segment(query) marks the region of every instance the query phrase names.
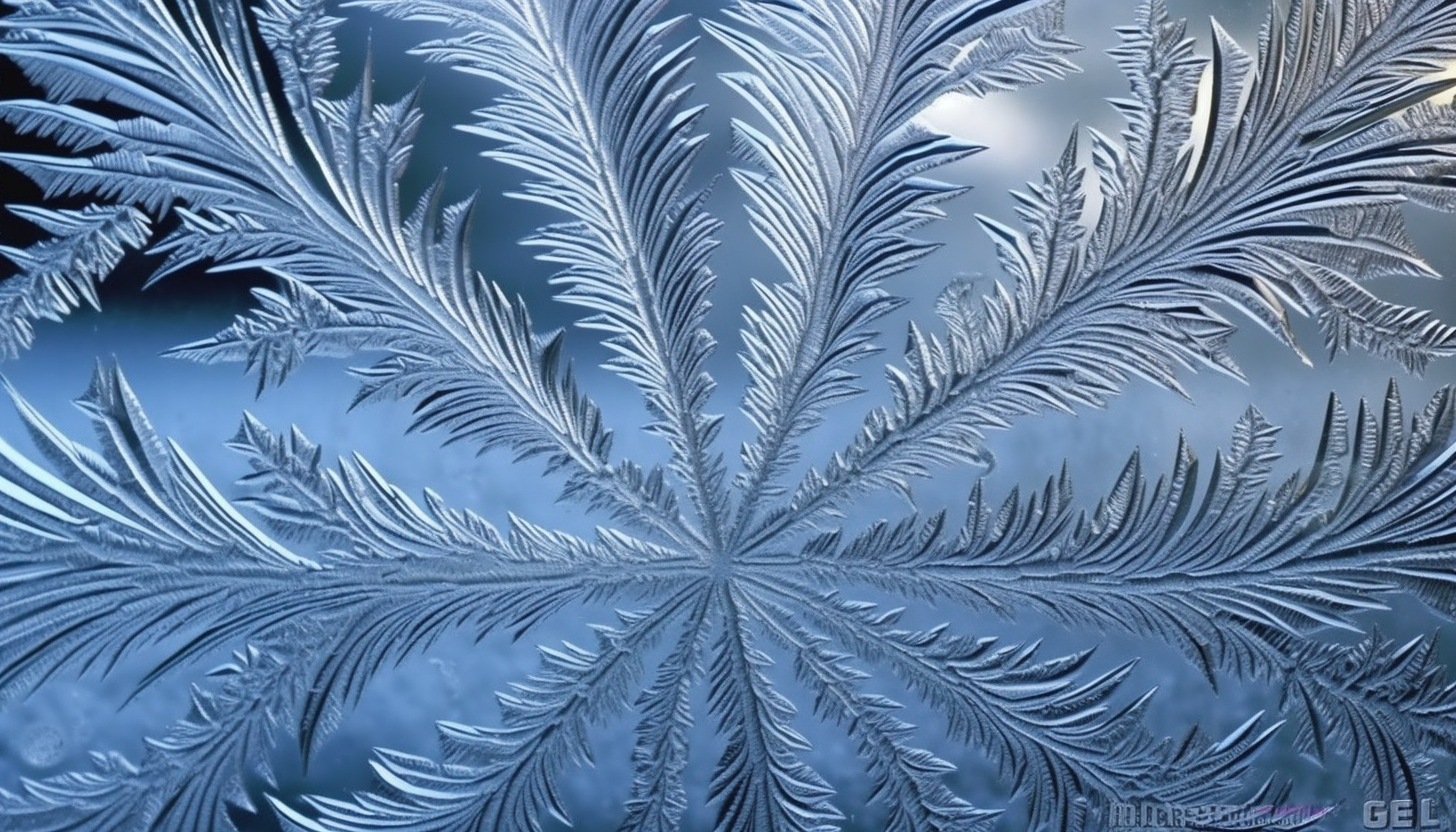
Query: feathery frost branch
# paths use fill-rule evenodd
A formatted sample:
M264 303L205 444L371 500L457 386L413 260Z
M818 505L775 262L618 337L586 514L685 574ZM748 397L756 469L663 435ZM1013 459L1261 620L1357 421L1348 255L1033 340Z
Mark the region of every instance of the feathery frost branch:
M259 33L279 65L306 156L295 155L268 88L241 5L142 1L120 5L55 6L28 2L0 22L0 53L14 60L57 100L0 101L0 116L21 130L61 142L81 154L0 153L0 157L58 194L90 191L137 205L154 214L182 199L181 228L156 249L170 255L160 274L197 260L216 260L229 268L260 267L312 285L343 313L380 314L387 323L372 346L395 354L364 372L360 399L416 398L416 429L442 429L452 438L549 458L552 467L573 471L567 492L585 494L626 521L646 519L659 531L681 537L684 533L674 505L652 475L609 463L610 433L560 361L560 339L536 336L524 307L469 268L470 204L440 205L440 185L431 188L411 213L402 209L397 190L421 116L411 100L379 105L372 100L370 69L352 93L338 101L323 96L335 64L334 19L322 14L322 3L273 0L259 11ZM249 357L259 354L293 319L259 317L239 329ZM354 347L349 329L324 330L292 349L338 355ZM128 118L109 118L66 102L80 97L108 101L137 112ZM178 354L212 360L230 356L195 346Z
M887 832L960 832L986 828L1001 813L979 809L954 795L940 777L955 769L950 763L908 743L914 727L893 716L900 703L858 689L858 683L870 675L849 665L849 655L829 650L820 639L804 633L793 623L790 611L765 598L752 601L756 617L774 637L793 652L800 681L814 693L817 711L823 716L847 728L856 741L874 783L870 799L883 805L888 813L884 826Z
M310 488L332 512L313 515L319 534L352 535L355 543L347 558L300 555L274 540L227 502L177 445L158 438L124 378L115 370L100 370L82 406L103 442L99 453L70 441L22 399L15 403L53 473L0 440L0 522L10 554L0 572L0 586L12 593L0 630L9 649L0 660L0 690L7 694L71 670L113 670L130 651L144 644L166 642L169 651L141 682L144 687L230 643L240 633L263 639L305 624L319 631L310 639L327 648L308 663L308 696L298 705L300 742L306 754L326 731L336 712L353 702L378 669L428 648L444 632L462 627L484 633L506 627L520 631L570 603L627 595L688 582L680 565L653 559L659 553L615 532L592 544L519 521L505 540L485 523L433 501L434 516L427 515L360 461L340 474L293 468L293 483ZM455 548L421 549L425 523L446 523L476 536L454 540ZM188 641L169 641L183 623L200 628Z
M773 663L769 656L753 646L741 593L725 587L718 602L725 622L714 644L709 670L708 708L722 727L728 744L716 765L710 787L716 806L716 828L725 832L755 832L766 822L768 832L828 832L842 815L828 800L835 793L822 776L799 758L798 753L809 748L808 741L788 724L795 712L793 704L774 687L763 670Z
M1456 354L1456 330L1422 312L1381 301L1357 283L1372 277L1433 274L1407 241L1398 205L1409 200L1448 211L1456 208L1450 187L1456 180L1456 109L1426 101L1451 85L1425 79L1456 59L1456 10L1442 0L1358 3L1296 2L1266 22L1259 57L1249 56L1218 29L1213 91L1202 137L1193 132L1198 81L1205 64L1158 0L1148 0L1114 54L1132 82L1134 98L1114 102L1129 120L1124 147L1093 133L1093 154L1104 207L1087 218L1075 140L1041 184L1019 199L1028 234L983 218L1014 286L979 300L969 286L953 285L941 302L945 339L911 328L906 368L890 370L894 405L873 412L852 444L803 480L785 511L753 535L753 544L832 512L853 494L885 487L902 489L935 466L980 459L985 429L1008 427L1016 416L1101 404L1135 376L1181 393L1177 371L1202 365L1238 374L1225 346L1233 328L1210 304L1231 305L1293 347L1286 311L1319 315L1332 350L1359 345L1417 368L1431 357Z
M41 780L23 780L20 795L0 791L0 813L18 828L34 832L69 832L80 828L116 832L206 832L232 829L228 806L251 812L256 810L241 784L240 769L261 775L270 787L275 787L268 760L278 726L289 721L298 681L287 662L270 651L250 647L208 674L226 680L214 690L194 685L190 713L159 738L149 739L142 759L135 765L117 753L92 753L92 771L63 774Z
M1061 3L1036 0L1002 3L979 0L878 0L850 5L812 0L801 5L742 1L727 11L732 26L706 22L706 27L748 65L748 70L722 76L768 123L768 133L748 121L734 121L735 146L756 169L734 171L735 179L747 195L753 227L788 272L788 283L753 282L763 308L746 310L744 362L751 376L743 407L760 436L743 448L744 472L738 483L745 495L734 536L741 538L760 500L783 492L776 480L798 457L792 441L819 424L826 409L860 392L848 367L875 352L873 322L902 304L880 287L885 280L910 270L937 246L913 238L915 230L944 215L937 206L966 190L931 178L928 172L982 149L932 130L915 117L940 95L960 91L978 94L1021 86L1075 69L1063 56L1077 47L1061 37Z
M1113 801L1133 799L1159 802L1174 796L1196 802L1219 802L1233 794L1254 753L1277 732L1282 722L1260 729L1258 714L1220 741L1210 742L1195 730L1179 743L1155 741L1139 724L1152 691L1115 710L1109 701L1132 671L1131 661L1086 681L1074 679L1092 655L1090 651L1043 661L1037 658L1038 644L996 647L996 639L956 635L945 625L921 632L895 628L904 610L881 611L873 604L826 596L792 584L763 588L788 602L847 649L889 669L946 718L952 738L985 749L998 764L1001 776L1020 787L1034 788L1039 798L1031 805L1031 827L1071 831L1089 799L1099 807Z
M96 286L113 270L127 252L143 245L151 235L147 215L127 206L92 205L76 210L10 205L9 212L38 226L51 237L24 249L0 245L0 254L14 263L19 271L0 284L0 356L14 358L31 346L34 338L33 321L44 319L58 321L83 303L100 309Z
M1180 648L1211 677L1218 668L1262 677L1278 672L1289 657L1270 636L1307 634L1328 626L1357 631L1352 614L1387 607L1384 599L1397 590L1410 593L1444 614L1456 608L1456 575L1448 567L1456 519L1456 401L1450 388L1441 390L1406 426L1399 396L1392 385L1378 415L1363 402L1352 420L1334 396L1329 401L1319 449L1308 473L1271 484L1276 430L1255 410L1240 419L1228 451L1217 455L1200 497L1199 464L1186 442L1179 442L1171 471L1149 484L1139 455L1133 456L1092 512L1078 512L1066 472L1026 499L1014 492L998 506L975 489L963 527L948 530L943 516L917 523L879 524L847 541L834 532L811 541L797 565L769 565L810 583L849 578L898 594L945 599L1010 615L1034 610L1075 626L1089 625L1154 636Z
M353 804L332 800L310 800L319 817L309 818L275 799L273 803L289 829L304 832L340 832L362 828L431 831L444 828L473 832L510 828L538 830L541 816L568 819L554 777L563 764L590 762L587 729L627 706L628 690L641 672L641 656L701 590L693 587L676 592L654 610L621 615L623 628L595 627L600 653L566 643L561 649L541 647L543 671L498 697L506 726L500 729L447 723L438 725L447 762L439 765L414 756L381 750L374 765L392 791L386 795L360 795Z
M566 267L551 282L565 287L558 297L598 313L581 324L608 333L606 344L616 355L606 366L640 387L655 421L649 429L664 436L672 447L676 470L691 493L710 543L721 524L723 464L712 450L720 419L705 412L714 384L705 367L715 343L703 324L714 279L707 265L719 223L703 210L707 191L689 192L688 182L705 136L693 134L704 107L682 107L692 88L681 80L691 66L691 41L673 47L668 41L683 18L658 21L666 1L633 2L469 0L465 2L365 2L358 3L397 17L446 22L464 35L423 44L415 52L505 85L511 93L477 114L483 121L466 129L501 144L484 153L538 177L513 196L564 211L574 221L545 227L523 242L547 250L539 258Z
M1284 687L1284 709L1300 713L1298 747L1324 761L1333 747L1348 754L1353 777L1360 779L1370 799L1386 799L1384 795L1399 795L1414 801L1426 799L1439 801L1445 811L1453 808L1448 791L1442 787L1433 753L1450 754L1456 743L1451 717L1456 708L1456 686L1447 681L1434 638L1416 637L1401 645L1384 638L1378 630L1356 645L1302 644L1295 654Z

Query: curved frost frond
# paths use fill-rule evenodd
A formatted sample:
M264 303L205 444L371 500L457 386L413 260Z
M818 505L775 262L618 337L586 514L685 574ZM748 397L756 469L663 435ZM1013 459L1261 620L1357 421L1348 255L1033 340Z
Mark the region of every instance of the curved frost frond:
M399 576L342 603L333 626L337 635L327 635L303 711L302 745L306 753L336 713L355 699L378 668L429 648L438 634L462 626L481 635L507 627L518 634L571 603L629 593L647 593L682 585L694 561L612 530L600 530L595 541L551 531L514 516L505 535L473 511L452 508L431 491L421 506L357 454L330 470L320 465L321 450L295 427L286 438L274 434L248 415L231 445L246 455L254 472L243 480L253 493L240 501L295 537L327 546L321 553L332 566L371 565L402 570ZM436 581L454 583L444 590Z
M753 647L745 608L748 602L731 589L720 592L723 626L713 646L709 669L708 705L728 743L718 761L709 788L716 805L715 832L830 832L842 815L828 802L834 791L822 777L796 755L809 747L808 741L788 724L795 712L793 704L773 686L763 670L773 662L767 654Z
M439 728L446 761L440 763L380 749L374 767L384 791L360 796L350 803L316 797L308 799L312 817L270 797L286 828L306 832L342 832L359 829L492 831L540 830L543 817L567 819L555 779L563 765L590 763L587 730L628 706L631 687L642 673L641 657L706 589L698 583L673 593L657 607L641 613L620 613L622 627L596 626L597 652L566 643L560 648L541 647L543 671L498 696L504 724L500 729L441 722Z
M243 516L217 490L179 445L159 438L120 369L98 366L87 394L75 403L90 419L102 445L99 453L73 442L6 385L20 414L44 458L61 473L58 478L0 439L0 475L4 500L0 515L4 536L12 550L28 552L50 547L62 549L91 546L110 551L120 562L130 557L174 558L194 552L210 552L220 560L268 568L319 569L313 560L288 550Z
M1363 404L1351 419L1332 396L1318 453L1308 473L1271 483L1276 431L1253 410L1240 421L1229 450L1216 456L1208 483L1199 490L1198 463L1186 444L1180 444L1172 471L1150 485L1135 455L1093 512L1077 512L1066 472L1026 500L1014 493L998 506L986 501L977 488L965 526L947 536L943 517L926 523L882 524L847 542L826 534L807 548L803 580L819 582L831 574L909 596L944 599L1018 616L1032 609L1062 621L1160 638L1179 648L1213 681L1217 672L1282 680L1286 716L1298 719L1300 745L1323 759L1332 746L1349 754L1356 773L1372 785L1369 794L1417 796L1435 791L1431 751L1450 752L1451 689L1434 663L1432 646L1419 638L1399 647L1375 635L1355 647L1315 642L1310 637L1329 627L1357 630L1356 613L1385 608L1393 592L1408 592L1448 616L1453 608L1452 542L1456 527L1456 406L1451 389L1440 391L1408 424L1393 385L1379 413Z
M627 813L618 832L678 832L688 805L684 777L688 763L688 734L693 724L690 694L703 672L701 657L706 645L714 597L705 592L689 615L688 623L672 650L661 663L652 685L642 691L635 704L642 716L637 727L637 739L632 756L634 775L631 795L626 805Z
M1282 723L1260 728L1259 714L1217 743L1194 731L1178 743L1156 741L1140 723L1153 692L1118 707L1113 698L1133 667L1131 661L1087 680L1080 675L1092 651L1045 660L1038 658L1039 644L997 647L995 638L973 638L952 633L946 624L924 632L896 628L904 610L884 611L869 603L850 601L787 583L761 588L781 598L832 639L870 662L886 667L945 718L952 738L981 748L998 764L1002 777L1032 794L1030 828L1074 830L1087 807L1126 801L1219 803L1233 796L1256 751L1276 733ZM812 680L811 685L833 685L833 676Z
M128 206L92 205L78 210L10 205L8 211L40 227L50 238L23 249L0 246L0 255L14 263L18 271L0 283L0 357L14 358L31 345L34 337L33 322L42 319L58 321L84 303L99 310L97 285L112 271L126 253L145 244L151 234L147 216Z
M1376 632L1354 645L1303 644L1295 649L1283 691L1285 709L1300 715L1299 748L1323 761L1337 751L1348 755L1352 772L1370 799L1391 799L1383 796L1439 800L1446 811L1454 807L1446 789L1441 788L1441 776L1432 754L1456 751L1456 730L1451 719L1456 710L1456 684L1447 681L1446 669L1438 654L1436 639L1418 636L1400 645Z
M849 366L875 352L873 323L902 303L881 288L885 280L910 269L937 246L914 238L914 231L943 215L938 205L965 190L931 178L928 172L982 149L934 131L914 118L939 96L954 91L982 93L1058 76L1075 68L1063 56L1077 47L1061 37L1061 3L1031 0L999 4L974 0L877 0L849 5L809 0L793 3L739 2L726 13L731 25L704 24L748 65L747 71L724 74L724 81L751 104L768 127L736 121L735 142L739 155L755 167L733 173L748 198L753 228L789 273L788 283L753 283L763 306L746 310L744 362L751 376L743 408L760 435L743 449L745 471L739 483L748 496L738 521L740 535L761 498L780 495L783 487L775 481L798 457L794 440L820 423L827 408L860 392Z
M706 368L715 341L703 326L714 278L707 265L720 223L705 212L706 191L692 191L689 180L705 137L694 133L704 108L683 106L692 89L683 79L691 64L691 43L670 43L682 17L658 21L666 0L549 0L410 1L361 3L398 18L444 21L464 34L420 45L416 52L505 85L510 93L477 113L483 121L466 129L501 144L485 154L537 176L513 196L564 211L573 222L547 226L523 242L544 249L539 258L565 267L551 282L564 288L558 297L596 312L581 325L607 332L606 344L616 355L606 366L641 388L655 422L649 428L665 437L673 449L676 470L693 497L711 537L723 511L723 462L712 450L720 419L705 411L715 385Z
M1134 454L1093 512L1076 509L1066 472L1026 499L1015 492L998 505L975 489L964 526L947 534L944 518L898 525L881 524L846 542L836 533L820 537L807 550L801 566L814 581L834 574L912 596L940 597L1009 614L1033 609L1073 625L1087 624L1161 638L1182 650L1211 676L1216 669L1270 676L1288 660L1270 634L1305 635L1325 627L1356 628L1352 615L1385 607L1389 593L1406 590L1448 615L1456 601L1456 578L1449 569L1456 512L1456 399L1449 388L1438 393L1408 424L1393 385L1378 413L1363 403L1352 419L1332 396L1317 455L1308 473L1272 483L1276 429L1253 410L1240 419L1228 451L1216 455L1207 483L1200 488L1199 463L1186 443L1179 444L1171 471L1150 484L1139 456Z
M827 648L822 637L805 631L794 621L790 611L764 598L750 601L757 618L771 635L793 653L798 680L814 693L818 715L849 729L874 784L870 799L883 805L888 814L883 827L887 832L964 832L987 829L1001 812L979 809L953 794L940 777L955 769L952 764L908 743L914 727L894 715L900 704L885 697L864 692L858 684L870 675L853 667L849 655Z
M469 203L441 207L439 187L431 188L412 212L400 204L397 186L421 118L412 101L374 103L368 67L360 86L340 100L323 96L333 66L332 21L321 13L322 3L279 0L259 9L257 33L289 80L291 127L280 117L254 49L253 31L239 3L169 5L157 0L117 5L26 3L0 23L0 53L17 61L52 98L0 102L0 118L76 150L69 154L0 154L54 193L87 191L157 211L184 199L180 229L156 249L170 255L160 274L205 258L231 268L260 267L314 286L343 317L382 315L392 323L367 344L396 354L367 372L361 399L413 398L419 402L415 428L444 430L450 438L545 457L574 476L568 487L677 539L687 538L671 501L640 487L647 477L609 463L610 433L559 359L559 340L537 336L522 305L472 270L468 261ZM301 356L317 350L334 355L350 342L340 334L279 344L287 331L300 332L287 317L264 315L244 338L249 359L263 348L278 356L266 369L280 376ZM71 101L109 101L136 114L112 119ZM193 345L181 353L216 359L225 355ZM300 133L306 153L296 153L287 137L292 128Z
M268 760L279 726L289 723L301 679L284 659L269 651L250 647L210 674L226 679L216 690L194 686L190 714L157 738L150 738L140 762L133 764L117 753L93 753L91 770L23 781L20 794L0 793L0 811L12 828L33 832L231 832L237 828L228 814L230 806L251 813L254 808L242 785L241 772L257 773L273 784Z
M1007 427L1017 416L1101 404L1134 377L1180 392L1179 371L1204 366L1238 374L1225 346L1233 327L1214 307L1229 305L1294 347L1287 312L1318 315L1332 350L1358 344L1417 368L1433 357L1456 354L1456 330L1423 311L1382 301L1357 282L1376 276L1432 276L1406 237L1398 206L1408 199L1448 211L1456 174L1456 108L1426 101L1450 85L1425 77L1456 59L1456 14L1444 1L1299 3L1269 18L1258 56L1249 56L1218 30L1209 111L1195 112L1198 83L1206 64L1158 0L1148 1L1113 53L1132 82L1132 98L1113 102L1129 121L1122 146L1094 132L1092 154L1101 191L1101 213L1088 216L1075 138L1057 166L1017 201L1027 232L982 219L1014 284L981 297L968 285L953 285L943 298L944 339L912 327L906 365L889 371L895 403L872 413L851 445L801 482L788 510L762 524L757 542L838 508L853 494L886 487L899 488L937 466L964 460L988 429Z
M229 446L246 456L252 472L240 481L249 491L237 501L266 517L271 525L293 538L321 543L326 555L346 559L384 559L470 557L523 565L562 566L653 564L660 569L690 562L673 551L615 531L601 530L595 542L543 529L519 517L512 517L508 534L503 534L475 511L451 507L435 491L425 490L423 506L387 479L366 459L356 453L331 469L322 465L322 449L294 426L287 435L278 435L247 413Z
M683 586L688 581L681 563L621 533L605 531L592 543L517 520L504 537L476 518L432 500L427 514L360 460L336 473L298 464L273 476L313 502L319 534L356 537L346 558L324 551L316 559L284 547L223 498L176 444L159 439L119 371L102 369L80 406L91 417L101 441L99 452L72 442L21 399L16 402L47 466L0 442L0 525L9 554L0 562L0 591L7 600L0 633L9 648L0 660L0 692L38 685L62 672L114 669L132 650L164 642L168 650L142 680L142 688L219 648L310 626L315 649L290 658L309 682L296 729L306 754L379 670L427 648L444 632L464 628L482 634L509 628L519 632L568 604ZM253 423L252 439L266 451L272 438ZM442 543L430 535L447 527L457 537ZM188 626L198 629L184 641L172 637ZM414 550L423 540L435 540L435 549Z
M401 342L385 333L400 322L381 312L341 309L305 283L282 276L282 292L258 287L251 291L260 306L250 313L238 316L233 324L211 337L171 348L164 355L206 363L243 362L248 372L257 372L257 394L270 386L278 386L310 356L343 358L367 351L386 349Z

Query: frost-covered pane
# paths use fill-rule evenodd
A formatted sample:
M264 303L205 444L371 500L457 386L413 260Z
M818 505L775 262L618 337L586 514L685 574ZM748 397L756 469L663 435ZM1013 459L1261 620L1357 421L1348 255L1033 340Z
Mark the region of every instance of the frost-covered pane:
M724 7L665 0L10 0L0 21L0 153L12 223L0 231L0 344L15 412L0 436L0 829L97 832L618 829L747 832L1330 828L1455 817L1456 698L1434 632L1456 613L1456 393L1425 378L1451 378L1450 295L1397 296L1456 263L1433 232L1456 207L1456 5L1446 0L1294 0L1254 18L1227 4L1205 35L1188 29L1182 5L1050 0L738 0ZM1278 372L1313 373L1321 337L1341 390L1317 401ZM99 357L69 419L51 394ZM206 293L247 284L248 306L215 316ZM108 335L131 315L146 321L132 342ZM1265 412L1303 423L1284 438Z

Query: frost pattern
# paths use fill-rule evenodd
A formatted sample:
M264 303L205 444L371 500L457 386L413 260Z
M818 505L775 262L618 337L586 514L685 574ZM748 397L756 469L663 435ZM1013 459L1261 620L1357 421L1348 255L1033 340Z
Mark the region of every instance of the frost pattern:
M1212 56L1203 57L1158 0L1147 0L1112 54L1130 81L1122 139L1079 130L1041 180L1016 195L1020 228L982 216L1007 277L989 292L954 282L889 374L892 403L869 411L850 445L805 471L803 437L857 406L859 363L878 353L876 322L904 303L894 290L935 246L914 237L960 189L934 171L982 148L935 132L915 117L941 94L1010 91L1073 71L1058 0L743 0L700 23L739 63L721 78L755 113L732 125L737 184L755 232L783 267L781 280L751 278L758 302L744 312L747 436L736 466L723 453L707 322L719 223L690 181L704 143L705 108L689 105L693 20L664 17L666 0L363 0L350 6L451 30L416 51L506 88L466 129L527 178L514 195L561 214L525 242L559 270L551 282L613 354L607 367L640 393L671 459L648 467L615 455L603 412L576 384L561 333L538 334L525 308L471 264L471 203L443 204L438 183L412 206L397 191L421 117L413 101L375 102L368 64L354 91L334 98L338 20L317 1L11 0L0 45L47 97L0 101L0 117L56 150L0 154L56 197L84 196L86 207L11 206L51 237L8 256L19 272L0 286L0 339L8 355L30 346L32 321L71 312L131 249L164 254L158 278L192 264L267 270L278 283L228 329L170 352L203 363L244 361L262 388L282 384L306 357L385 353L358 373L359 401L408 400L416 428L480 450L504 447L565 478L563 496L605 519L591 538L407 494L357 454L330 466L309 437L246 417L232 444L252 466L238 497L225 496L177 443L159 437L118 367L102 366L79 404L97 432L90 448L65 434L11 390L36 451L0 441L0 692L20 694L61 675L105 670L180 629L189 635L141 683L172 683L220 648L239 652L194 694L194 709L135 761L99 752L92 768L0 792L6 824L22 830L227 830L280 733L295 736L306 759L379 669L425 650L446 631L519 633L582 600L620 608L589 645L541 646L541 670L499 694L500 725L440 724L440 760L378 750L376 792L270 804L288 830L534 830L567 814L557 781L564 766L589 761L592 729L629 710L638 722L622 830L678 830L690 801L684 782L694 721L709 721L722 740L708 789L717 831L837 829L847 807L806 760L800 705L848 734L893 832L989 829L1002 808L973 806L946 782L950 770L871 681L887 675L942 716L952 741L978 747L1027 798L1027 829L1097 829L1110 803L1278 803L1289 786L1257 779L1258 751L1281 730L1319 759L1343 757L1374 799L1440 794L1433 756L1456 752L1455 699L1429 640L1329 640L1400 591L1456 616L1456 396L1444 390L1409 417L1395 388L1351 414L1333 397L1309 472L1271 482L1276 430L1251 409L1205 475L1186 443L1162 472L1133 457L1095 509L1077 509L1066 472L998 504L975 486L964 520L925 511L861 526L840 522L855 499L949 469L974 472L991 461L983 435L1033 413L1099 406L1136 376L1181 393L1179 374L1200 365L1239 375L1226 347L1236 313L1296 350L1288 312L1316 316L1331 352L1360 347L1416 370L1456 351L1456 329L1369 292L1369 277L1434 275L1406 239L1402 203L1456 210L1456 111L1433 100L1456 83L1435 75L1456 60L1456 6L1444 0L1298 0L1273 10L1252 53L1214 24ZM862 599L884 595L1164 639L1205 673L1265 680L1283 689L1283 722L1255 714L1228 736L1155 737L1142 720L1152 694L1124 690L1133 662L1093 674L1087 651L1067 655L910 621L905 610ZM770 669L792 667L792 691Z

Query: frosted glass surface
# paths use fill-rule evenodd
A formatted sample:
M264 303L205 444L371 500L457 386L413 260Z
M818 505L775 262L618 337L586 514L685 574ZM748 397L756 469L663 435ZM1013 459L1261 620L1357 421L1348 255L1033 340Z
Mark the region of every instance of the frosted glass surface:
M1456 693L1440 635L1456 604L1456 320L1450 214L1456 209L1456 5L1446 0L1295 0L1212 3L1078 0L265 0L8 0L0 17L0 357L12 406L0 422L0 829L39 832L698 830L731 832L1442 828L1455 813Z

